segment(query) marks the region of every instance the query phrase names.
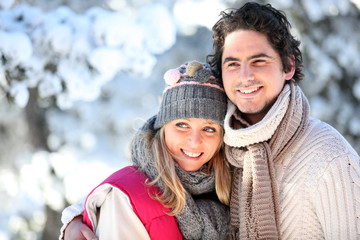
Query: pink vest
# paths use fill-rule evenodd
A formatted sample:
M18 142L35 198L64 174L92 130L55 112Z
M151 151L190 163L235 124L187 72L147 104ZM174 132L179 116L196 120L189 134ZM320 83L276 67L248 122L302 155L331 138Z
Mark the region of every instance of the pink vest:
M106 183L116 187L128 196L133 209L135 213L144 225L149 235L152 240L166 240L173 239L171 240L183 239L182 235L178 227L177 222L175 217L167 215L166 212L170 212L170 210L157 201L149 197L148 191L151 195L162 193L155 185L150 187L145 184L147 177L134 166L128 166L114 173L102 182L99 186ZM85 208L83 221L93 230L93 227L89 218L88 213ZM95 188L89 195L91 195Z

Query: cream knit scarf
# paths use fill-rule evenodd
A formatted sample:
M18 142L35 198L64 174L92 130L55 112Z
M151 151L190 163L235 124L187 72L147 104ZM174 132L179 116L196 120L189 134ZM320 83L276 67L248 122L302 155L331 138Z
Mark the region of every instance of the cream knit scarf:
M233 183L230 207L231 223L230 229L232 239L280 239L279 207L278 194L274 172L274 164L289 148L303 132L304 128L307 124L309 117L309 106L306 98L301 90L293 81L289 81L284 87L277 100L264 118L256 124L249 126L243 118L235 105L231 104L228 108L227 114L225 118L225 131L226 155L229 161L235 168L233 178ZM232 124L235 120L242 127L238 129L232 128Z

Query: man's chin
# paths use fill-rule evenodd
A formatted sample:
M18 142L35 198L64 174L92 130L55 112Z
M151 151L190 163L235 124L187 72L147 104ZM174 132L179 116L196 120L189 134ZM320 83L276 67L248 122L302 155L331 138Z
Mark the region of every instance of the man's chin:
M246 109L242 110L238 107L239 111L240 109L241 114L245 120L249 122L250 124L254 124L262 120L268 112L270 110L271 106L266 106L260 110L252 109L253 110Z

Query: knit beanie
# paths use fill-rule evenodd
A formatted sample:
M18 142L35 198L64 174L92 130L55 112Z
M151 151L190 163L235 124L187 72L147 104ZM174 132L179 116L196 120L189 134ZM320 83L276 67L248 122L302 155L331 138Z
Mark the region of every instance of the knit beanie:
M210 120L219 123L222 127L225 116L227 107L227 98L221 80L215 78L209 65L195 61L185 63L176 69L170 69L163 75L167 86L163 92L161 105L154 125L155 129L160 128L167 123L177 119L188 118L200 118Z

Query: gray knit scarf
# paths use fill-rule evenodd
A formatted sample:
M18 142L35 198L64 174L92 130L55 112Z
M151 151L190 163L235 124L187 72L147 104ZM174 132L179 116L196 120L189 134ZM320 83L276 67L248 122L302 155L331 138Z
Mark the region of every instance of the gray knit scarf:
M180 213L175 216L178 222L179 228L185 239L200 239L209 240L224 239L228 236L230 219L228 206L221 204L217 198L208 198L204 194L213 194L215 190L215 178L214 171L209 175L204 174L206 166L195 172L185 172L175 161L176 172L186 191L186 203L184 208ZM150 149L150 140L143 137L137 133L131 147L132 159L133 163L138 169L144 173L152 180L156 178L158 174L154 161L154 158ZM138 131L151 131L155 132L154 127L155 117L153 117ZM164 191L164 182L160 180L157 185L161 191Z
M306 98L300 88L291 80L290 83L285 85L282 91L274 104L265 117L257 124L250 126L241 116L241 114L234 105L230 105L225 120L225 131L226 155L229 161L235 168L233 177L232 196L231 195L230 212L231 219L230 230L232 239L281 239L280 231L278 190L276 184L274 170L274 164L290 147L303 132L305 126L307 125L309 117L309 106ZM240 125L233 129L234 123Z

